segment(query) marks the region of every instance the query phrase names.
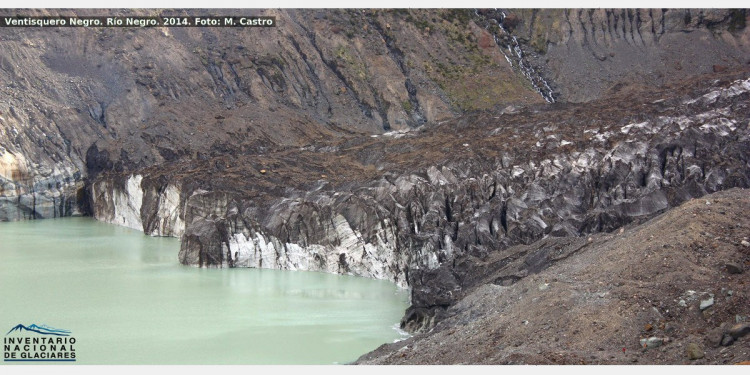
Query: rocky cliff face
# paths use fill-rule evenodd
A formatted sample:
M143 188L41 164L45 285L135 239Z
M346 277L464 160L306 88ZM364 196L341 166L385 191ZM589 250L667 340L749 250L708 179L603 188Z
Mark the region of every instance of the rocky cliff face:
M518 39L530 62L551 85L555 96L564 101L583 102L633 86L661 84L677 77L685 77L750 64L750 34L746 28L748 13L746 9L557 9L531 10L505 10L507 26ZM502 19L498 12L485 12L488 18Z
M0 146L1 161L0 166L0 217L3 221L51 218L82 215L86 213L85 200L85 186L81 174L75 166L65 162L52 166L30 162L21 154L10 151Z

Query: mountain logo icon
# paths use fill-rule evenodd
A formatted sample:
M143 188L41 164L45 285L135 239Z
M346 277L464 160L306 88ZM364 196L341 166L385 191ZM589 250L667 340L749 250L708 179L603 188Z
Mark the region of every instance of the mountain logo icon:
M6 333L6 336L15 331L28 331L46 335L67 336L71 335L71 331L63 329L59 329L42 324L41 325L33 324L26 326L22 324L17 324Z

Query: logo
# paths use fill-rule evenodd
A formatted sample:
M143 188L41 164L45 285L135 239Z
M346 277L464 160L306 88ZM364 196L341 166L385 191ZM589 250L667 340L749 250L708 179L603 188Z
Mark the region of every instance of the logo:
M71 334L70 330L56 328L43 324L39 325L33 324L26 326L22 324L18 324L7 332L4 338L4 362L76 362L75 344L76 340Z

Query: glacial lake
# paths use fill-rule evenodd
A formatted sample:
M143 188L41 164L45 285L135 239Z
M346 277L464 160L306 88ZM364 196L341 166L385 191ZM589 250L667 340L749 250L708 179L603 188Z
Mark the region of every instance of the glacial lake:
M252 269L202 269L180 265L177 259L179 241L174 238L150 237L132 229L101 223L89 218L68 218L0 223L0 326L4 338L49 336L29 331L7 332L20 323L27 327L33 324L68 330L75 341L76 364L345 364L382 345L405 337L396 327L408 304L408 293L391 282L313 272Z

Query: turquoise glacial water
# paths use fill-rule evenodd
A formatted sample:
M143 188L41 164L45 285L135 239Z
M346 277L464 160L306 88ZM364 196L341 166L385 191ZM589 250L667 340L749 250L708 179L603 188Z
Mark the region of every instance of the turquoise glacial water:
M313 272L248 269L202 269L180 265L177 260L179 240L150 237L131 229L101 223L88 218L63 219L0 223L0 335L18 325L42 324L68 330L75 339L76 364L333 364L350 362L379 345L405 337L395 328L408 304L407 292L390 282ZM45 336L35 332L13 331L3 338Z

